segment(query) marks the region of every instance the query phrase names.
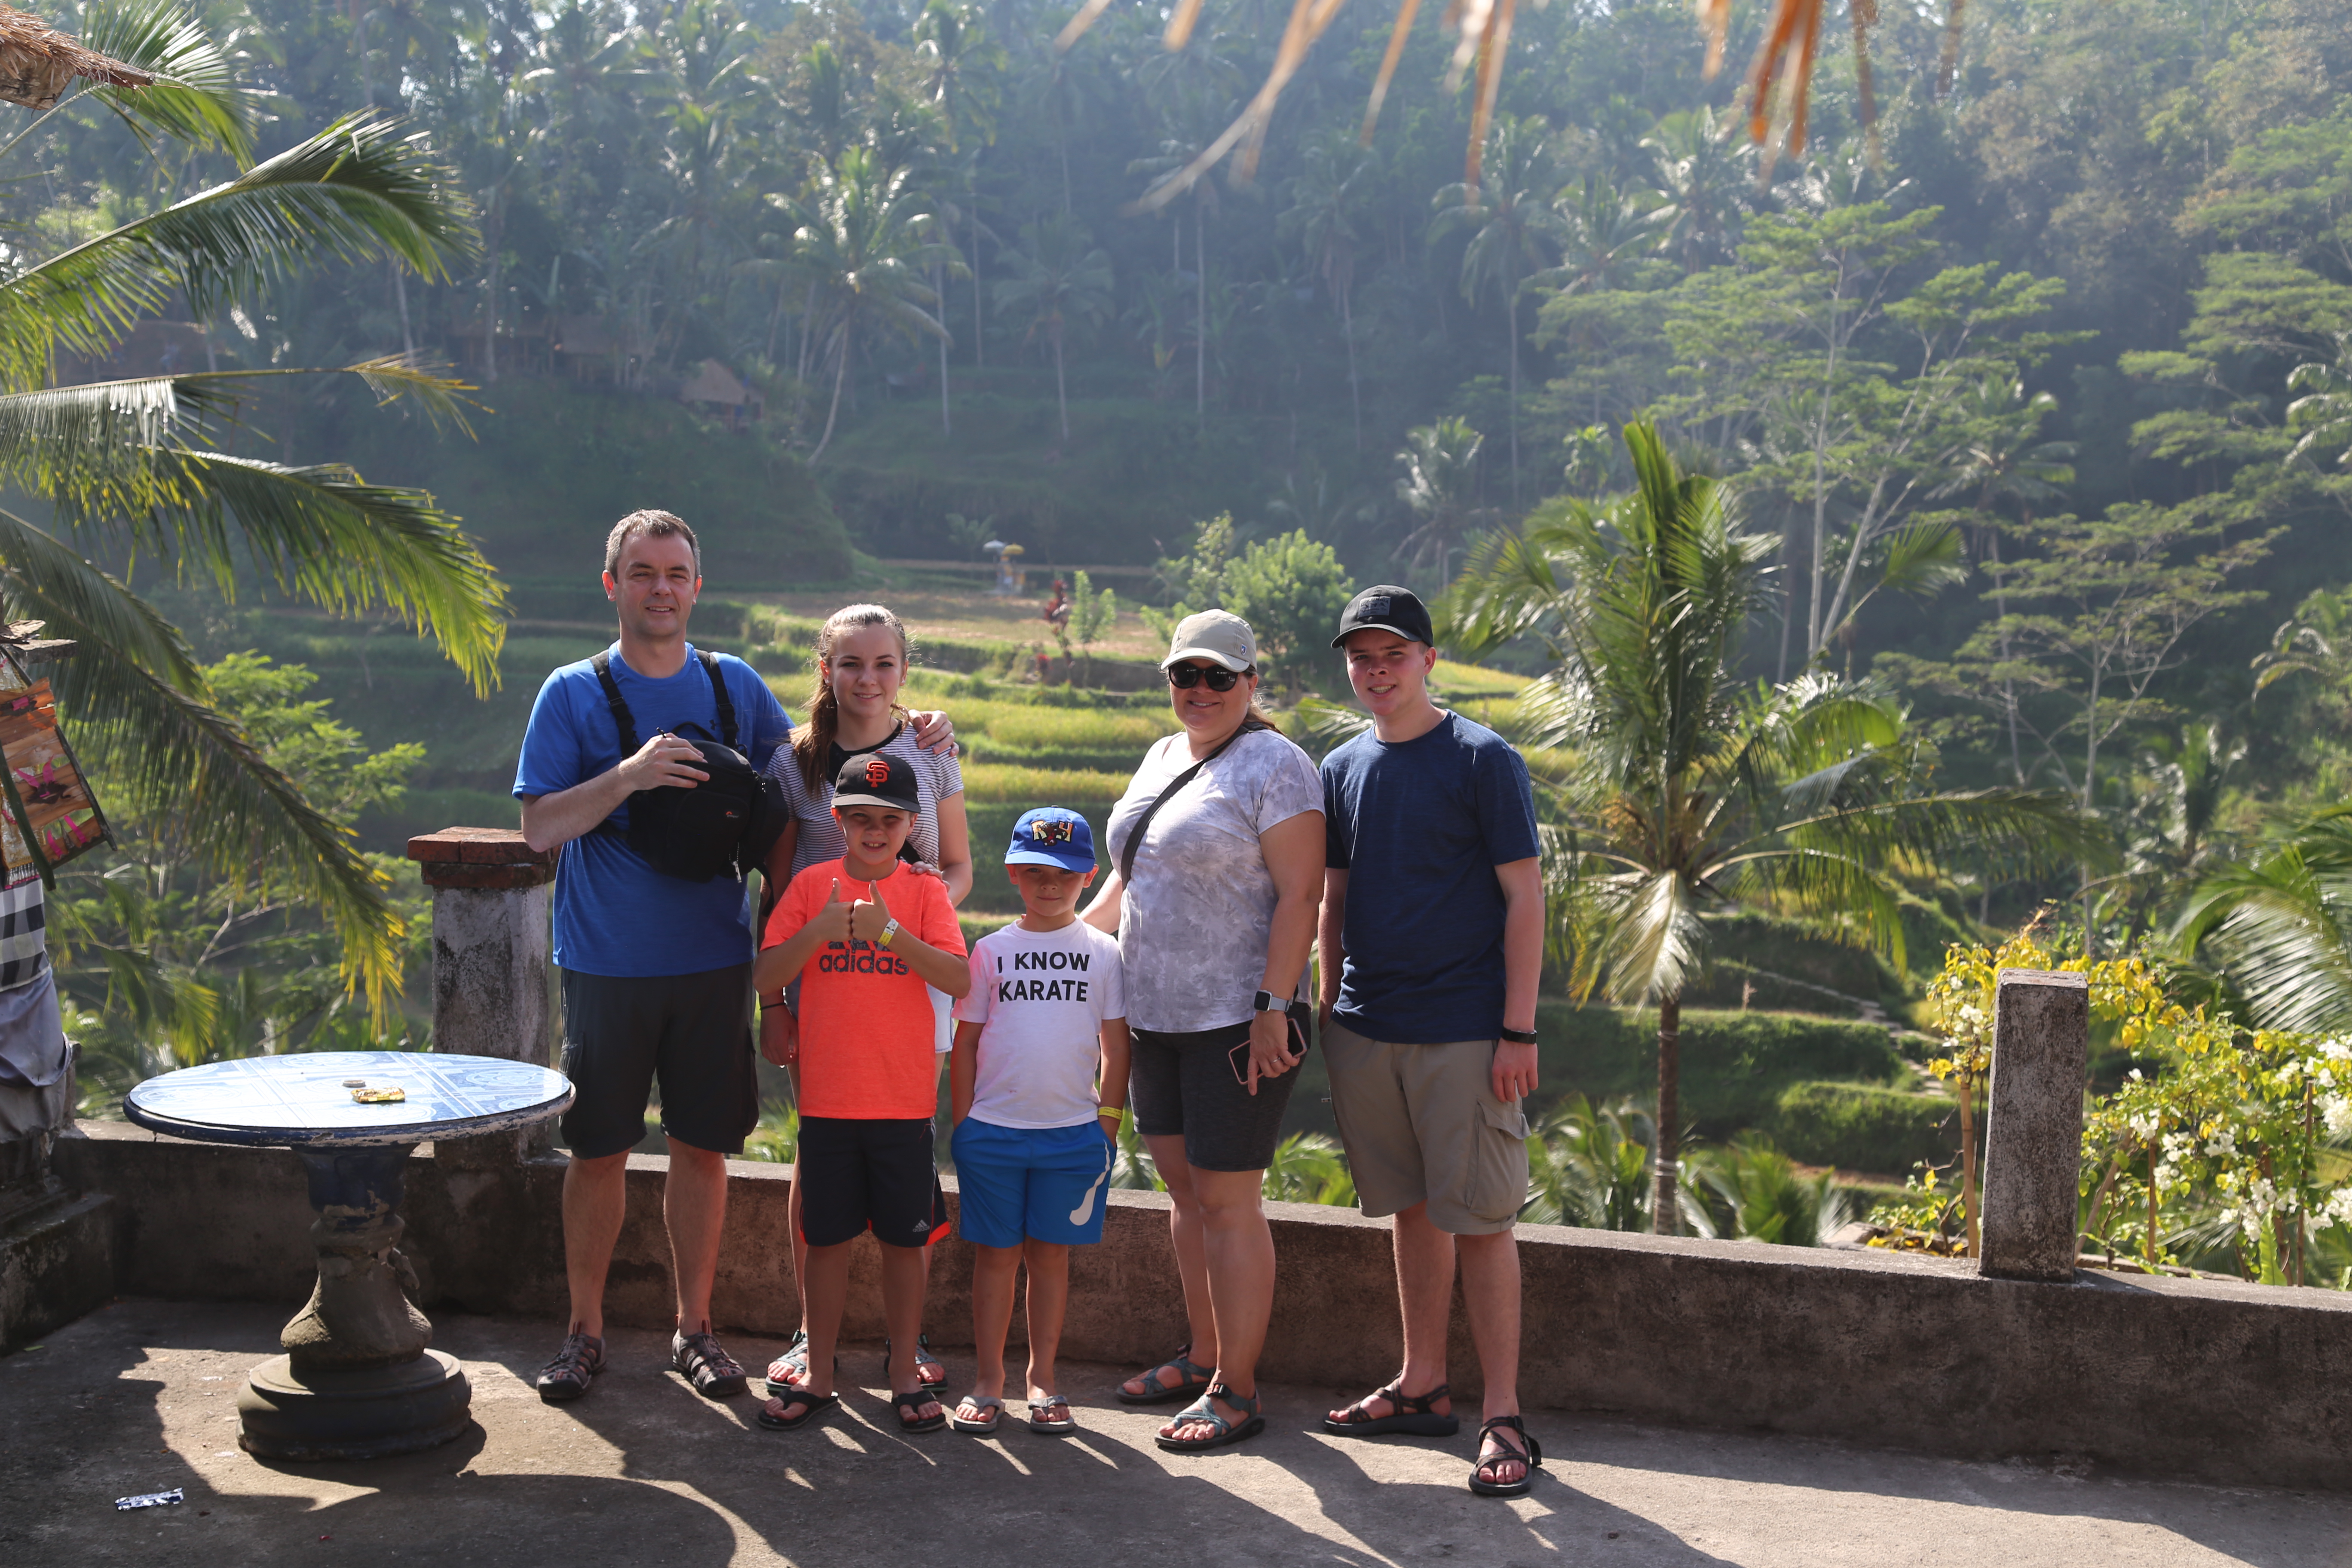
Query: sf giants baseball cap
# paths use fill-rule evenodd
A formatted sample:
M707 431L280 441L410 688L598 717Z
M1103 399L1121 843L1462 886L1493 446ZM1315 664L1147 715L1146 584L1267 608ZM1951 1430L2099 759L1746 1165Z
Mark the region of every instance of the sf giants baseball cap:
M837 774L832 804L835 809L858 805L887 808L919 816L919 796L914 772L904 759L879 752L870 752L851 756Z
M1007 866L1028 864L1051 866L1080 873L1095 868L1097 863L1089 826L1083 816L1062 807L1042 807L1026 812L1014 823L1010 847L1003 858Z
M1434 647L1434 636L1429 613L1419 596L1405 587L1380 584L1358 593L1346 607L1331 647L1341 647L1349 635L1364 629L1381 629L1393 633L1410 641Z

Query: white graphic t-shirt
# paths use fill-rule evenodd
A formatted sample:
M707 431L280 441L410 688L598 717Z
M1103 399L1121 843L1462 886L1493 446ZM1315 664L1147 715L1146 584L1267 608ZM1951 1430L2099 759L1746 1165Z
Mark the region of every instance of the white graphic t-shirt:
M971 951L971 991L954 1006L957 1020L983 1026L977 1046L977 1073L971 1115L990 1125L1018 1129L1054 1129L1082 1125L1096 1121L1099 1025L1126 1016L1122 962L1115 940L1076 920L1059 930L1039 933L1012 923L981 939Z
M1323 791L1315 765L1301 749L1274 730L1242 734L1160 808L1149 824L1122 897L1119 938L1134 1027L1171 1034L1220 1029L1252 1020L1254 996L1263 979L1277 892L1258 843L1262 833L1300 814L1323 812ZM1108 819L1106 865L1118 867L1136 820L1170 783L1194 762L1183 733L1154 743Z

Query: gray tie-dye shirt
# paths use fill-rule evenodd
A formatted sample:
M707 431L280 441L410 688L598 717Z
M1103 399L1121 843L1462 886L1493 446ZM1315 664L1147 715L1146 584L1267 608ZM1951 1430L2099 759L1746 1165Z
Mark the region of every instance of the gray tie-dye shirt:
M1271 827L1306 813L1321 816L1324 796L1315 765L1297 745L1270 729L1244 733L1160 808L1150 820L1123 896L1119 939L1129 1023L1135 1027L1169 1034L1223 1028L1249 1021L1264 973L1276 891L1258 840ZM1154 743L1110 816L1105 864L1116 868L1138 816L1193 759L1182 732Z

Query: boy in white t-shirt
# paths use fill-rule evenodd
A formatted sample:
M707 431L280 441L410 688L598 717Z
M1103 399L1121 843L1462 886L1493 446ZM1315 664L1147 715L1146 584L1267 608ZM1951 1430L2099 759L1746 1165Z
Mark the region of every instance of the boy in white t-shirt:
M1027 910L1020 921L981 939L971 950L971 991L955 1006L956 1030L950 1062L951 1148L961 1194L961 1229L977 1252L972 1290L978 1378L951 1417L958 1430L992 1434L1003 1417L1004 1352L1018 1269L1027 1262L1028 1426L1055 1436L1076 1429L1067 1401L1055 1391L1055 1357L1066 1306L1069 1247L1100 1241L1105 1198L1128 1088L1129 1052L1120 955L1116 941L1076 919L1077 902L1096 870L1091 832L1083 816L1058 807L1028 811L1016 822L1004 866Z

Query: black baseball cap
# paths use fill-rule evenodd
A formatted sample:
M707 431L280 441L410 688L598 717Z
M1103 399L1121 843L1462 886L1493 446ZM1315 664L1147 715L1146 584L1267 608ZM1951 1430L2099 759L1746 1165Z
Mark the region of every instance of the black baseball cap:
M833 805L835 809L855 805L876 806L919 815L919 795L913 768L902 758L878 751L855 754L846 761L835 779Z
M1430 616L1421 598L1408 588L1391 584L1378 584L1362 590L1349 603L1340 619L1339 627L1330 645L1334 649L1341 647L1349 635L1364 629L1384 629L1415 642L1433 647L1435 641Z

